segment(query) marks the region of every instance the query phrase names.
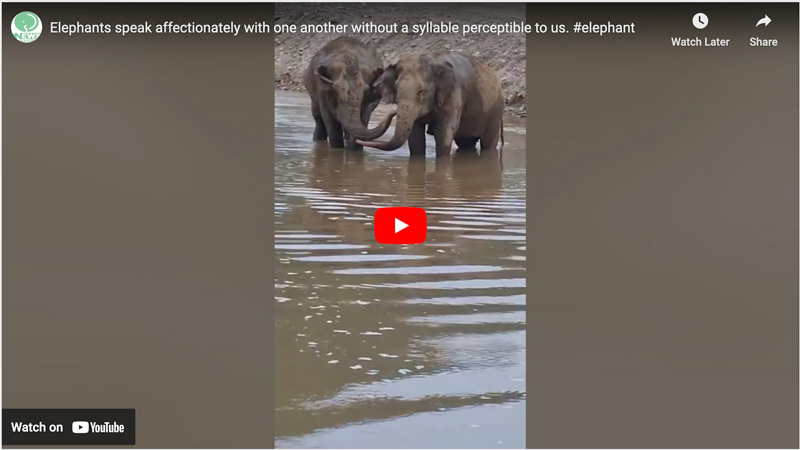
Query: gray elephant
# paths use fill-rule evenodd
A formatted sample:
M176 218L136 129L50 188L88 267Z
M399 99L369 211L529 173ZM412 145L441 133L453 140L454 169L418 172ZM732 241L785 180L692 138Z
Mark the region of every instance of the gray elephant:
M318 141L327 139L331 147L338 148L361 149L360 145L355 142L356 138L368 140L381 136L389 126L394 114L390 114L377 128L368 129L369 119L373 111L381 101L380 92L372 86L383 72L383 63L377 52L356 39L349 37L340 37L331 41L314 55L303 77L303 83L311 99L312 113L316 124L313 138Z
M460 150L474 150L479 140L482 155L496 152L498 143L502 138L504 100L500 82L494 70L486 64L470 56L451 52L428 54L404 54L396 64L389 67L374 84L380 88L386 101L397 104L397 123L395 132L390 141L363 140L359 138L356 143L388 151L396 150L408 141L411 156L425 156L425 131L435 137L437 158L450 155L453 140Z

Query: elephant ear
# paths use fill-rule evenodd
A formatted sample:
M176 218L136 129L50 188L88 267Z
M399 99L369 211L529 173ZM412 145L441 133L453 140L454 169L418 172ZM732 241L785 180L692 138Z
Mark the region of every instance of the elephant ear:
M322 64L315 69L314 73L318 77L324 82L328 84L332 84L333 82L330 76L329 68L326 65Z
M439 108L441 108L455 89L456 85L456 79L453 65L449 62L444 62L444 63L436 65L435 71L436 87L436 101Z
M394 103L396 98L396 90L397 70L396 65L391 65L385 70L381 69L382 73L371 86L377 90L386 102L390 103Z

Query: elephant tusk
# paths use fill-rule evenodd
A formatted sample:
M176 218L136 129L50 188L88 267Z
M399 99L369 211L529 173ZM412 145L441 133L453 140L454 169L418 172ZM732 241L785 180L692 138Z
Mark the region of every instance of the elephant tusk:
M360 145L388 152L396 150L401 147L392 148L386 148L389 143L388 141L365 141L356 139L356 143Z
M362 145L373 147L377 145L383 145L386 143L382 141L365 141L357 139L356 142Z

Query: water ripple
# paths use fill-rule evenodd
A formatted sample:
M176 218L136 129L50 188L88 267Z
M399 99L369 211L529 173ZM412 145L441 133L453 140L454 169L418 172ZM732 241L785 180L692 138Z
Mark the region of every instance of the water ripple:
M487 160L454 157L452 161L412 161L400 152L348 152L309 142L313 127L306 98L279 92L281 99L276 111L275 232L276 390L276 447L358 447L366 435L375 437L370 441L395 447L459 447L482 442L497 447L524 446L526 283L526 218L524 148L514 145L514 133L506 130L508 162L503 168ZM426 209L429 227L425 244L395 246L378 244L373 237L374 210L391 206L418 206ZM428 441L421 436L420 429L439 437Z

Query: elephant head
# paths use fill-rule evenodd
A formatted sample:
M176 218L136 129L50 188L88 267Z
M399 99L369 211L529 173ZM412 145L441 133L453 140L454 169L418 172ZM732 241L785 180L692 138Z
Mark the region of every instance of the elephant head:
M374 139L384 134L391 122L392 115L375 128L370 129L361 122L362 105L380 100L380 94L371 85L383 74L383 68L371 69L359 65L356 58L342 58L323 61L313 70L318 80L320 91L332 104L332 109L337 119L350 134L360 139Z
M35 30L39 25L39 21L37 17L33 14L28 12L24 12L17 15L14 20L14 24L16 27L18 29L25 32L31 32Z
M402 56L398 63L389 67L376 82L377 87L381 90L385 101L392 103L397 103L397 122L395 132L390 141L370 141L358 140L359 144L388 151L395 150L400 147L407 141L413 125L416 120L429 114L438 112L455 89L456 85L456 79L453 65L448 62L437 62L427 54L407 54Z

